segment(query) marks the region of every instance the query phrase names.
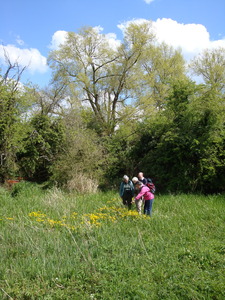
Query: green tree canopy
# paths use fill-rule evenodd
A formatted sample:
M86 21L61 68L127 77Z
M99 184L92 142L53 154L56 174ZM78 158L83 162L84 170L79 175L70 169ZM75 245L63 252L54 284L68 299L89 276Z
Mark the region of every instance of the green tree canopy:
M88 103L92 109L99 124L102 129L102 134L111 135L115 130L115 128L123 117L122 113L124 105L127 105L126 100L131 97L130 88L131 83L129 79L137 63L140 59L144 51L146 44L152 41L153 37L150 25L146 23L141 26L132 24L125 30L124 40L121 44L112 45L107 37L99 32L96 28L83 28L79 33L69 32L65 43L61 45L59 49L51 52L49 58L49 63L54 72L54 80L60 84L66 84L68 88L75 90L77 95L81 101Z

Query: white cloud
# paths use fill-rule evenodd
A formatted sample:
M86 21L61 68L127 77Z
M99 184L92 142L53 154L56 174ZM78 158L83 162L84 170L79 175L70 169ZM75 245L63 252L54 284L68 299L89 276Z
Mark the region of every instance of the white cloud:
M173 20L163 18L165 19L159 19L155 22L153 22L153 26L155 30L157 38L158 38L159 42L165 42L171 45L176 48L180 47L185 54L193 54L199 51L204 48L208 47L210 39L209 34L204 26L200 24L181 24Z
M59 45L64 43L66 39L67 35L68 32L66 31L59 30L61 31L57 31L53 34L50 46L48 47L52 50L54 50L58 49Z
M149 4L155 0L144 0L144 3L145 1L148 5Z
M171 19L167 19L163 18L164 19L157 19L153 24L158 40L161 42L163 41L171 45L176 48L181 48L183 54L186 59L190 59L201 52L205 49L209 48L224 47L225 49L225 39L214 41L210 41L210 35L206 28L201 24L182 24L175 21Z
M32 48L27 49L23 49L19 48L14 45L8 45L4 46L0 46L0 60L2 64L5 64L5 52L11 63L15 63L16 62L23 67L26 66L28 71L33 74L33 73L37 72L44 73L48 71L47 61L46 57L42 56L40 52L36 49Z
M181 49L185 59L189 60L200 53L205 49L220 47L225 48L225 38L220 40L212 41L210 39L210 35L206 28L201 24L183 24L173 20L164 18L152 22L153 29L159 42L164 42L176 48L180 48ZM135 20L126 22L117 26L123 31L132 21L138 24L151 21L143 19L137 19Z
M222 47L220 48L225 48L225 38L220 40L211 41L209 48L217 48Z
M121 41L117 39L116 34L112 33L108 33L110 34L106 34L106 39L107 39L110 46L113 50L119 49L117 48L121 45Z

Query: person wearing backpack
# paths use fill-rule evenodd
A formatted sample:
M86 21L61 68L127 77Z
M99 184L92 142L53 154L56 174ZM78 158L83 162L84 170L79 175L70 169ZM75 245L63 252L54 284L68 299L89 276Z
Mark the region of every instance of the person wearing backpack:
M129 211L130 210L132 206L132 199L134 195L134 187L132 182L127 175L124 175L121 183L120 186L119 192L120 196L122 199L123 204L128 206Z
M143 172L139 172L138 175L138 180L144 184L145 185L146 185L147 181L145 177L144 176Z
M156 190L156 188L152 180L153 179L147 178L146 177L147 182L146 185L150 190L151 193L155 194Z
M142 198L142 196L145 201L144 208L144 214L149 215L147 216L152 216L152 207L154 200L154 194L150 192L150 189L145 185L141 182L139 180L136 184L139 189L139 193L138 194L135 198L135 200L138 200Z
M139 181L140 181L150 189L150 192L154 194L156 190L156 188L151 178L145 178L143 172L139 172L138 175L138 177Z

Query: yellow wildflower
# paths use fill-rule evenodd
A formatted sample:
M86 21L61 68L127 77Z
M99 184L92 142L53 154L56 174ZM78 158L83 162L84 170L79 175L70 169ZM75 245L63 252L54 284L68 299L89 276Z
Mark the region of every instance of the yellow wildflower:
M45 217L47 216L39 211L37 212L33 212L29 213L29 216L32 217Z

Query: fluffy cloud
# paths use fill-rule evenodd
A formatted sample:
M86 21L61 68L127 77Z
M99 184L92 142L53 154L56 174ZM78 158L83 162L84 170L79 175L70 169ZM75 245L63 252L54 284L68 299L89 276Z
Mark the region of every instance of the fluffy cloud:
M108 40L110 47L114 50L115 50L121 45L121 41L117 39L117 38L116 34L112 33L108 33L110 34L106 34L106 39Z
M64 31L60 30L62 31L57 31L53 34L50 46L48 47L52 50L54 50L58 48L60 44L63 44L65 42L67 34L67 31Z
M169 19L159 19L153 23L154 28L158 39L160 42L164 41L169 44L172 44L175 48L180 47L187 52L194 52L198 49L204 48L208 46L209 40L209 34L204 26L199 24L180 24L173 20Z
M182 24L170 19L163 18L152 22L153 29L159 42L165 42L175 48L180 48L186 60L189 60L200 53L203 50L207 48L209 49L212 48L221 47L225 48L225 39L222 39L214 41L210 41L210 34L204 26L200 24ZM152 23L145 19L137 19L135 20L126 22L117 26L123 31L132 21L138 24L146 22Z
M30 71L32 74L36 72L44 73L48 70L47 61L46 57L42 56L40 52L36 49L32 48L28 49L22 49L17 47L13 45L8 45L4 46L0 46L0 60L4 65L5 61L5 53L9 59L11 63L15 63L16 61L19 65L24 66L26 66L28 71Z

